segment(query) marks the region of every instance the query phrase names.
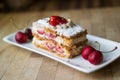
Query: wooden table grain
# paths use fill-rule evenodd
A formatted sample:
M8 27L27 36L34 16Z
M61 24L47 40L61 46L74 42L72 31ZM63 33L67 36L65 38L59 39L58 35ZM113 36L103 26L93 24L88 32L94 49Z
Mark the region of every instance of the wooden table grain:
M115 41L120 42L120 7L113 7L115 8L111 8L91 9L78 10L58 11L54 11L34 12L29 12L9 13L0 13L0 80L120 80L120 58L119 58L115 61L107 66L95 72L88 74L78 71L67 66L58 62L43 56L27 50L20 48L4 42L2 39L2 38L11 33L20 30L18 29L23 29L29 27L27 26L31 26L32 22L40 18L48 17L52 15L58 15L63 16L69 18L71 18L75 23L79 24L88 30L88 33L108 39ZM18 27L20 28L16 28L16 26Z

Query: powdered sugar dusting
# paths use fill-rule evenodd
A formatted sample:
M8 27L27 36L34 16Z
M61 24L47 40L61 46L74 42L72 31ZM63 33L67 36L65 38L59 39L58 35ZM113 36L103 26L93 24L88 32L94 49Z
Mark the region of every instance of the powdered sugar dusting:
M78 25L73 25L75 26L63 29L58 29L56 30L59 35L63 35L67 37L70 37L76 35L76 34L81 32L85 30L86 29L84 29Z

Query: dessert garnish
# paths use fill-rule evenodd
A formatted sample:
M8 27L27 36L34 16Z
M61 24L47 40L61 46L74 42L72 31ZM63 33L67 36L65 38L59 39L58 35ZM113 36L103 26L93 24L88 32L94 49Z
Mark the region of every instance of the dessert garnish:
M103 60L103 53L108 53L116 50L118 48L116 47L113 49L109 51L100 51L100 43L96 41L97 44L99 44L99 50L97 50L91 46L89 46L89 45L83 48L82 53L82 57L87 60L92 64L96 65L100 64Z
M19 43L24 43L30 40L32 40L33 36L32 35L31 29L29 28L28 27L25 31L25 32L18 31L15 35L15 40Z
M28 39L32 40L32 37L33 39L32 33L30 28L27 28L25 31L25 33L28 37Z
M87 60L88 60L88 56L89 56L91 52L95 51L95 49L94 48L90 46L87 46L83 48L82 53L82 57Z
M73 27L73 25L75 25L72 21L71 19L67 19L68 22L66 23L67 27Z
M103 60L103 55L100 51L96 50L95 50L89 54L88 59L90 63L95 65L100 64Z
M24 43L28 41L32 40L33 36L32 35L31 29L29 28L27 28L27 30L26 28L24 32L20 31L18 31L15 35L15 40L19 43ZM13 18L11 16L10 20L14 27L18 29L22 29L22 27L18 27L15 22Z
M24 33L20 31L18 32L17 32L15 36L15 40L19 43L23 43L27 42L28 38L28 36Z
M52 26L55 26L61 24L66 24L67 22L68 21L64 18L59 16L51 16L50 19L50 21L49 21Z

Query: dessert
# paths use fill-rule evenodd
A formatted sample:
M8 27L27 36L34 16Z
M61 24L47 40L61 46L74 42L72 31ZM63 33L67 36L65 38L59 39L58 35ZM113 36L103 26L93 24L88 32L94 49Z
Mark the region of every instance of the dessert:
M42 48L51 52L60 57L65 58L72 58L80 54L83 47L86 45L87 41L86 34L87 34L87 30L78 25L73 23L71 20L72 19L66 19L62 17L58 16L52 16L49 18L45 18L37 20L39 21L33 22L32 28L33 40L32 42L36 47L41 48Z

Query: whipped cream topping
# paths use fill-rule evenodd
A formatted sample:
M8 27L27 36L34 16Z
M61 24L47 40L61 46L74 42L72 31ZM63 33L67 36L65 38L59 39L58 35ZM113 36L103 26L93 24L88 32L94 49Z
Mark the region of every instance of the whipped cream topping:
M52 29L55 30L57 32L57 34L59 34L61 36L63 35L63 36L65 36L69 38L70 37L74 36L75 35L83 31L85 31L85 29L78 25L77 24L74 24L72 25L70 24L70 22L69 22L70 20L68 20L68 22L69 24L60 24L56 26L53 26L49 24L49 20L50 20L50 18L44 18L37 21L36 22L33 22L33 28L32 28L34 32L35 30L38 30L38 29L44 29L45 27L47 27ZM70 24L70 25L69 24Z

